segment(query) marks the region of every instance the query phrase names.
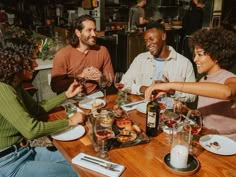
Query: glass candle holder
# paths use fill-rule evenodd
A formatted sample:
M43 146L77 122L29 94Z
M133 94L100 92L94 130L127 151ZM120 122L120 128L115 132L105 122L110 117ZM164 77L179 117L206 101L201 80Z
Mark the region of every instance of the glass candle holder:
M173 138L170 158L170 162L173 167L178 168L187 168L188 157L189 153L189 144L191 135L189 130L182 129L182 130L178 132L177 129L175 134L173 134Z

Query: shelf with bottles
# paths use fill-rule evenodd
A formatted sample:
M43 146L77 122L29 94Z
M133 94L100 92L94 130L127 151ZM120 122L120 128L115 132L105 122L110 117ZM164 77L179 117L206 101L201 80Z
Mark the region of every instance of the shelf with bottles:
M122 30L127 29L128 22L120 21L112 21L114 22L105 23L105 29L106 31L113 30Z

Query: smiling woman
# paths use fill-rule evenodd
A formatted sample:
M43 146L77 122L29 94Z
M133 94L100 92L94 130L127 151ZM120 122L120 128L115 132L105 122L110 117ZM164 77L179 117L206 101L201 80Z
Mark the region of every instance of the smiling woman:
M197 65L197 69L200 74L204 73L207 75L200 79L199 83L180 82L176 82L160 84L154 84L148 88L145 94L145 98L149 98L153 90L160 90L167 92L172 89L175 90L199 95L198 104L198 108L204 117L203 124L206 128L216 130L220 133L233 139L236 141L236 93L236 75L226 70L235 62L236 54L236 34L230 31L228 31L222 28L215 28L211 29L203 29L193 34L191 40L191 44L194 48L195 52L195 56L194 61Z

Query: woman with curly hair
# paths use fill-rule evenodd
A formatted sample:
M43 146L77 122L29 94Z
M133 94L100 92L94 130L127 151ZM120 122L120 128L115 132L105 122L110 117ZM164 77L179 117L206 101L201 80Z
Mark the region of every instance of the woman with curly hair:
M194 48L195 55L194 62L196 63L198 74L205 74L198 83L174 82L159 84L154 84L148 88L145 94L145 99L149 98L153 90L157 90L162 91L157 95L160 95L170 90L174 90L199 95L198 104L198 108L202 113L204 117L203 124L206 128L217 130L219 133L234 139L236 142L236 75L226 70L235 62L236 56L236 34L222 28L214 28L212 29L203 29L198 31L193 34L193 38L191 39L191 43Z
M75 80L66 91L46 101L39 105L21 86L23 81L31 79L33 74L34 68L38 66L35 59L36 53L36 47L31 43L22 39L18 39L20 45L13 45L15 40L9 40L9 45L4 48L0 48L0 176L16 177L20 176L29 177L36 177L40 176L47 177L55 176L60 177L73 177L78 176L62 155L57 151L51 151L44 147L30 147L27 140L44 136L59 132L84 121L84 117L81 113L77 113L69 119L58 120L51 122L44 122L38 118L39 115L44 114L59 104L66 100L66 98L70 98L81 92L82 88Z

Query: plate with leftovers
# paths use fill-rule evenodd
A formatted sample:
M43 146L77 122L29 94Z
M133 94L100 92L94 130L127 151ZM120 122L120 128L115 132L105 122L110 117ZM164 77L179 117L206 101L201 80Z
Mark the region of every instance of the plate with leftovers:
M227 137L219 135L209 134L211 135L206 135L201 137L199 141L200 145L205 149L213 153L221 155L232 155L236 154L236 142L233 140Z
M75 126L74 126L68 129L58 133L54 134L51 135L53 139L59 140L62 141L69 141L77 139L84 135L85 131L85 128L81 125L77 125Z
M103 99L99 99L87 98L89 99L85 99L79 102L79 106L82 108L87 109L99 109L105 106L106 104L106 103Z

